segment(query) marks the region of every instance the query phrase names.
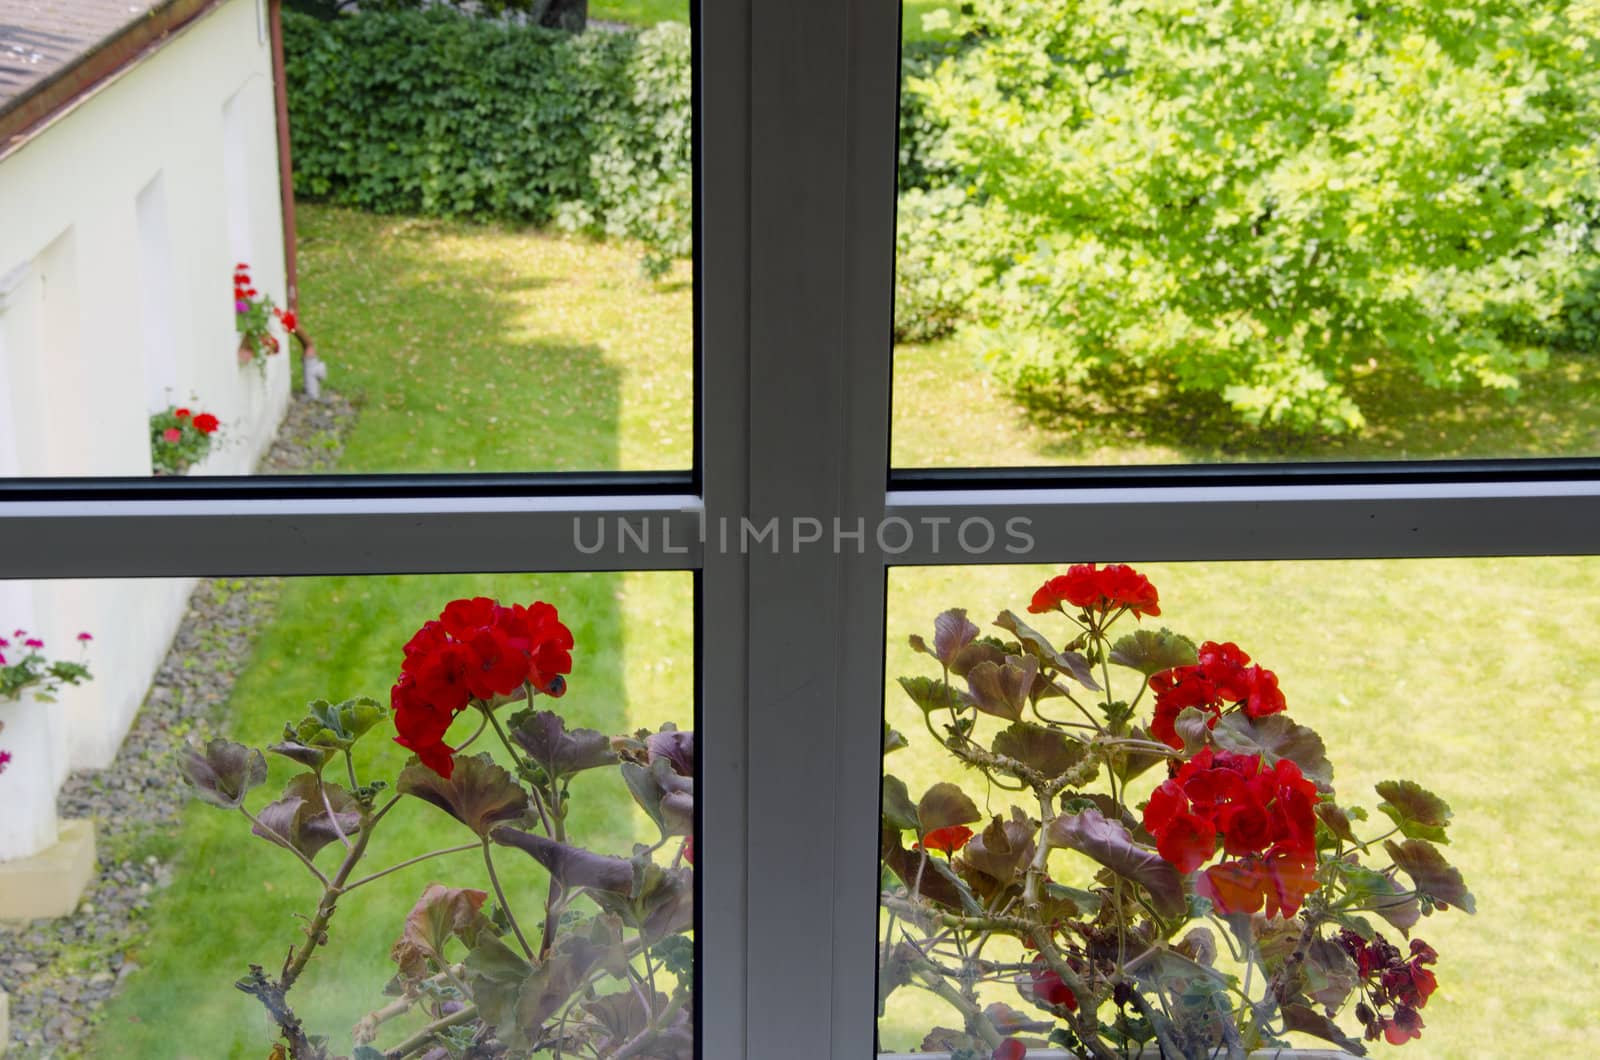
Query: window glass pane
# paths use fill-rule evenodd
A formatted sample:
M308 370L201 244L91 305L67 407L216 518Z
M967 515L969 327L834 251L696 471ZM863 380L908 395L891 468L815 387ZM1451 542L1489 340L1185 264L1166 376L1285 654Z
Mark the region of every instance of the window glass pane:
M0 477L284 474L311 470L358 473L673 470L691 467L693 418L692 123L689 0L616 0L591 7L579 2L442 3L414 11L322 0L284 4L280 67L267 3L228 0L176 31L183 13L95 0L71 20L52 7L19 15L4 33L13 50L34 56L0 94ZM265 458L274 438L299 437L313 452L293 460Z
M930 1035L947 1050L966 1028L960 1005L1007 1005L1028 1022L1014 1033L1030 1050L1094 1008L1101 1023L1117 1026L1113 979L1120 963L1141 986L1151 1011L1195 1015L1211 998L1233 1011L1243 988L1257 1001L1313 913L1326 939L1357 922L1327 923L1330 893L1368 893L1342 910L1379 905L1375 892L1421 890L1454 907L1465 902L1447 861L1475 899L1476 915L1435 909L1408 932L1437 951L1437 962L1413 965L1422 994L1422 1055L1454 1058L1527 1049L1592 1053L1597 1031L1575 1013L1600 987L1582 953L1596 918L1580 881L1593 874L1597 832L1582 807L1600 763L1592 746L1571 741L1572 719L1596 694L1585 635L1600 605L1600 564L1593 558L1137 564L1156 590L1159 616L1121 617L1111 629L1117 660L1190 668L1161 672L1143 694L1144 674L1114 661L1089 666L1083 675L1133 707L1125 737L1205 738L1224 766L1263 745L1288 755L1297 774L1332 788L1240 786L1181 751L1176 784L1153 795L1170 770L1158 762L1112 786L1108 769L1050 799L1056 847L1039 863L1039 911L1030 914L1026 887L1042 813L1039 800L994 763L997 750L1052 777L1072 768L1098 727L1115 730L1102 693L1048 667L1075 700L1008 695L1010 673L970 669L989 648L973 645L953 662L958 721L975 720L969 754L994 774L993 784L936 742L950 739L951 710L937 704L942 663L907 643L919 634L932 652L951 652L966 635L936 638L935 614L962 605L977 634L1018 642L995 618L1006 610L1062 652L1073 651L1084 579L1055 586L1067 612L1030 613L1036 591L1068 567L895 569L889 578L886 719L894 737L884 770L906 785L903 799L885 782L886 859L881 930L895 945L882 949L880 1043L886 1051L915 1051ZM1394 1020L1410 979L1368 976L1361 996L1338 954L1320 945L1300 978L1286 972L1278 981L1342 1006L1333 1022L1359 1041L1358 1000ZM1308 849L1302 799L1315 790L1319 805L1344 807L1355 837L1398 844L1403 868L1387 879L1333 862L1338 853L1382 873L1397 859L1381 842L1363 854L1332 836L1326 815ZM1258 910L1254 928L1269 970L1244 971L1222 917L1193 920L1195 891L1210 894L1214 910ZM1036 950L1023 948L1010 925L1031 920L1053 925L1047 936L1086 985L1075 1014ZM908 902L921 859L910 823L922 811L933 825L972 829L929 835L929 863L921 866L923 903ZM1411 961L1414 941L1378 912L1358 916ZM1548 973L1516 974L1516 1005L1499 1004L1507 969L1531 965ZM1268 900L1299 906L1299 920L1267 919ZM998 916L1002 930L953 931L983 916ZM1130 996L1123 1031L1143 1033ZM1119 895L1127 905L1125 935L1111 914ZM1403 925L1418 911L1406 901L1390 912ZM962 970L976 973L974 992L963 1001ZM1421 789L1375 789L1393 780L1415 781ZM1238 647L1249 666L1206 644ZM1406 837L1379 806L1386 801L1401 818ZM1116 826L1112 791L1130 816ZM1319 1043L1296 1032L1288 1040L1307 1048ZM926 716L907 691L935 704Z
M1113 1L906 0L903 33L895 323L893 464L899 467L1172 464L1258 461L1397 460L1595 455L1600 219L1591 179L1600 82L1585 46L1598 29L1594 10L1553 0L1522 4L1475 0L1448 17L1428 4L1124 4Z
M187 770L215 802L230 802L239 770L217 739L265 750L242 805L262 826L286 833L319 873L337 880L348 856L340 831L365 853L345 875L336 913L286 998L308 1034L327 1035L330 1054L348 1055L363 1043L390 1050L468 1003L502 1023L492 1032L468 1017L435 1044L459 1047L475 1035L547 1045L560 1036L568 1055L614 1055L649 1026L658 1028L644 1055L693 1057L693 625L694 596L689 573L601 574L0 582L8 689L29 655L86 662L93 677L40 704L27 695L0 703L0 806L0 988L10 994L12 1044L26 1052L155 1057L267 1056L278 1033L259 1001L234 987L256 965L281 984L290 947L303 947L325 888L292 851L260 837L242 813L200 801L178 762L199 754ZM479 695L498 703L523 674L539 688L531 706L562 722L507 701L494 712L517 757L484 722ZM450 603L482 597L531 607L531 617L462 603L446 611L444 632L424 625ZM539 981L523 946L541 952L551 908L556 932ZM453 814L484 823L501 899L476 832ZM312 768L327 749L324 808ZM466 704L442 737L428 722ZM354 784L338 743L353 737ZM411 688L388 714L396 681ZM362 695L387 712L374 718Z

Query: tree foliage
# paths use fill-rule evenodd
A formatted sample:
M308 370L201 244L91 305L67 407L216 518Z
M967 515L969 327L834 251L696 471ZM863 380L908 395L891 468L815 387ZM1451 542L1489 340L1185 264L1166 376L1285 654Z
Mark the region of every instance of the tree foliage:
M1596 333L1594 281L1600 250L1595 204L1600 198L1600 8L1593 0L1385 0L1210 0L973 0L961 26L968 46L905 86L922 121L944 129L936 147L920 146L919 167L950 176L946 188L912 192L902 205L899 334L928 338L970 314L983 352L1008 380L1024 390L1079 385L1100 367L1135 366L1166 376L1181 388L1219 394L1248 422L1330 430L1359 428L1364 420L1346 388L1355 365L1396 360L1430 386L1475 384L1512 391L1553 341L1580 342Z

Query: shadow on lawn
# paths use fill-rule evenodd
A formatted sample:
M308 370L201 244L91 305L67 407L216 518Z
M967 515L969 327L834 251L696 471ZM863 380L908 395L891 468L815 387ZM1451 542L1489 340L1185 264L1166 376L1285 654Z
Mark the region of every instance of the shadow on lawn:
M1192 462L1387 460L1573 456L1600 455L1600 360L1592 355L1553 352L1546 368L1523 373L1521 391L1512 393L1474 387L1432 388L1402 368L1365 368L1348 385L1369 422L1360 434L1297 434L1283 429L1243 425L1218 395L1180 390L1172 379L1156 373L1113 369L1098 374L1087 387L1075 392L1033 393L1019 399L1020 412L1044 435L1038 452L1051 463L1089 463L1103 450L1144 445L1176 449Z

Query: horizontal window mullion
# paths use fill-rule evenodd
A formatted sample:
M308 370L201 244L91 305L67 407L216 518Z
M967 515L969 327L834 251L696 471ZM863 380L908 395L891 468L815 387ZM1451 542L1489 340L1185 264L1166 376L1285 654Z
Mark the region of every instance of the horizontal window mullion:
M219 501L40 501L0 505L0 578L143 577L198 575L310 575L327 574L696 569L701 565L701 502L695 495L655 496L484 497Z
M883 538L888 564L1015 563L1107 559L1183 561L1267 559L1315 559L1600 553L1600 481L1524 481L1520 482L1293 486L1216 488L1198 487L1033 490L891 491L887 499Z

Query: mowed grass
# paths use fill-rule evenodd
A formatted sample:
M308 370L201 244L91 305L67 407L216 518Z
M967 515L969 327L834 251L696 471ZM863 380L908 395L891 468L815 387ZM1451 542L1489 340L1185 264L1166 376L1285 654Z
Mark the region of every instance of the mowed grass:
M1406 1058L1468 1060L1489 1056L1600 1056L1600 1032L1591 1015L1600 997L1600 966L1591 947L1600 922L1590 891L1600 864L1600 820L1589 810L1600 786L1600 745L1586 736L1600 721L1600 653L1591 634L1600 622L1600 560L1589 558L1139 564L1161 591L1163 615L1144 625L1171 628L1199 639L1233 640L1280 676L1291 717L1318 730L1327 744L1340 803L1362 805L1374 814L1365 834L1381 833L1373 784L1391 778L1415 779L1447 799L1456 814L1446 852L1478 899L1476 917L1453 911L1426 918L1413 932L1439 950L1439 990L1424 1010L1424 1037L1404 1048ZM1021 612L1051 567L895 569L888 596L887 717L911 745L887 757L887 768L907 781L914 798L938 779L962 782L987 813L1008 813L1014 795L997 790L988 794L938 750L895 677L938 674L905 644L908 633L931 635L934 614L961 605L984 627L1005 607ZM880 1030L884 1046L913 1049L931 1025L960 1026L959 1019L933 996L913 989L894 994ZM1083 873L1070 852L1052 855L1052 876L1069 881ZM1132 697L1138 674L1113 672L1120 698ZM1060 643L1069 639L1059 618L1038 627ZM1014 989L998 988L992 997L1023 1005Z
M1600 355L1552 352L1544 369L1523 373L1521 390L1514 395L1471 388L1454 391L1427 387L1398 367L1375 360L1356 371L1350 389L1369 420L1362 434L1298 435L1243 426L1219 400L1204 394L1180 393L1158 375L1122 376L1021 406L955 337L923 345L901 345L894 350L892 461L898 467L1178 464L1190 463L1345 460L1401 460L1600 455Z
M341 470L369 472L483 472L683 469L690 466L692 451L692 294L686 262L659 283L640 276L638 249L514 226L378 216L340 208L302 206L299 213L303 322L329 367L329 385L364 404L359 426L349 441Z

